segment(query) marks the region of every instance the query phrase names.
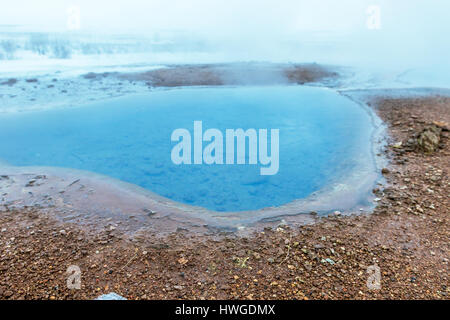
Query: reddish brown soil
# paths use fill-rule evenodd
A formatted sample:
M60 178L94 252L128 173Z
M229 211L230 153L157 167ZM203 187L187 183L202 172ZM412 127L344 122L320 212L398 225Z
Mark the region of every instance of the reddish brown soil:
M43 214L37 208L15 211L0 211L0 299L92 299L101 294L113 291L129 299L372 299L448 299L448 266L450 237L449 220L449 202L450 186L449 177L450 151L448 131L442 131L440 149L429 155L402 147L398 148L388 147L386 153L391 159L389 170L384 170L388 185L378 191L379 203L373 214L322 218L317 224L291 229L284 227L255 234L247 238L239 238L231 235L218 240L212 237L179 233L162 239L152 236L131 240L114 230L92 233L72 224L63 224ZM450 123L450 98L437 97L420 99L379 99L373 104L380 117L389 124L392 142L406 141L428 124L434 121ZM81 290L69 290L66 285L66 271L69 265L79 265L81 273ZM367 267L376 264L381 270L381 290L369 290Z
M243 85L253 85L300 84L322 82L338 78L338 73L330 68L316 64L298 64L294 65L278 64L258 64L236 63L237 64L185 65L176 65L171 67L147 71L147 72L123 74L117 75L121 79L132 81L145 81L149 87L157 87L200 86ZM91 79L100 78L93 74L89 74Z

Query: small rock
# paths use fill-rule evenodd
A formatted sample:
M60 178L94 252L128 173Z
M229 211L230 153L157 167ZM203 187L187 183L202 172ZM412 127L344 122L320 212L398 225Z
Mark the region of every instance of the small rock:
M402 146L402 142L398 142L392 145L392 147L396 149L400 149Z
M32 180L29 180L27 184L24 186L28 187L32 187L36 181L35 179L30 179Z
M9 290L8 290L4 292L3 296L6 298L8 298L12 296L13 294L13 292Z
M152 216L156 214L158 212L145 208L143 210L148 216Z
M127 299L113 292L110 293L102 295L95 299L96 300L127 300Z
M373 194L377 195L381 195L382 193L380 189L378 188L374 188L372 191Z
M445 131L449 131L449 127L448 123L439 121L433 121L433 125L434 125L440 128Z

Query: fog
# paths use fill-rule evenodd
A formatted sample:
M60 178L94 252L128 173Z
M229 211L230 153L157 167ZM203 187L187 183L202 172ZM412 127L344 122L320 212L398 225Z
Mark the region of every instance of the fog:
M25 31L57 33L62 37L84 34L97 35L101 40L103 34L135 36L160 41L171 40L173 45L167 50L174 51L173 42L181 43L182 50L195 50L213 52L219 55L218 60L316 62L349 65L361 65L377 67L405 67L448 65L450 24L448 18L450 11L450 1L444 0L319 0L315 1L295 0L229 0L225 1L205 0L117 0L113 1L99 0L17 0L13 2L3 3L0 13L0 32L20 32ZM79 9L79 20L71 27L70 22L73 17L75 7L75 14Z
M239 35L258 35L262 33L279 34L316 30L359 32L366 27L366 11L369 6L374 5L381 7L383 27L392 31L406 29L419 31L431 31L444 26L449 30L447 19L450 8L450 3L445 0L377 0L319 0L315 1L297 0L229 0L225 1L209 0L117 0L113 1L103 0L18 0L2 5L0 20L3 24L24 25L56 31L65 31L67 24L67 9L71 7L79 7L81 15L82 28L87 31L120 32L134 32L141 33L161 29L180 29L188 31L199 31L211 34L224 34L238 36L235 32L239 31Z

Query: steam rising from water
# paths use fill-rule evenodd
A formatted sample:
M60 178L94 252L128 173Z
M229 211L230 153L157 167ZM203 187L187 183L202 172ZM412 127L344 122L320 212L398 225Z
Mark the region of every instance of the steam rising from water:
M45 58L53 59L73 59L77 57L125 54L141 54L140 58L123 60L129 63L177 63L245 61L300 62L313 62L344 65L397 74L416 72L418 77L436 78L440 74L448 74L450 63L448 58L450 26L448 15L450 11L450 2L443 0L424 1L420 0L343 0L339 1L329 0L310 1L306 0L254 0L242 1L238 0L222 1L200 0L183 1L177 0L121 0L112 2L104 0L52 1L18 0L0 10L0 61Z

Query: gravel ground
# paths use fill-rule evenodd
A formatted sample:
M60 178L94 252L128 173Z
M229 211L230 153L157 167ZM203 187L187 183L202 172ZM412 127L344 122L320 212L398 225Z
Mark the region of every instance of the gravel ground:
M113 291L129 299L448 299L449 219L449 204L450 184L448 176L450 157L448 126L450 119L450 98L430 97L426 98L372 98L372 106L388 125L392 141L385 151L391 165L383 171L388 184L375 190L378 205L372 214L359 213L351 216L335 215L319 219L316 224L292 228L284 226L259 232L247 237L194 235L188 232L173 234L163 239L152 235L132 239L112 228L99 232L89 231L74 224L59 222L35 208L16 210L0 209L0 299L92 299L102 294ZM413 146L417 134L434 121L441 127L439 149L427 155ZM81 269L81 289L68 289L66 269L73 264ZM369 266L380 267L380 289L369 289L367 283L372 277Z

